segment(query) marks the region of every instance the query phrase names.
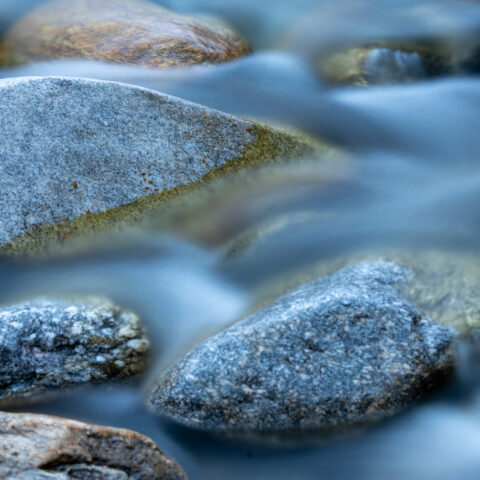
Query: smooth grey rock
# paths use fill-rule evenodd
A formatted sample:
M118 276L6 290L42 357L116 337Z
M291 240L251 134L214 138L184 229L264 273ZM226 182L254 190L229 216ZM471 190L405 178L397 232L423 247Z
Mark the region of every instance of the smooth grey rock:
M34 232L39 228L98 214L129 206L141 199L155 201L161 193L202 180L205 175L228 164L228 170L240 169L277 158L296 157L316 151L312 143L293 135L249 122L193 103L146 89L113 82L59 77L22 77L0 80L0 129L2 133L0 148L0 247L15 241L20 236ZM145 203L124 211L130 219L147 207ZM119 218L104 215L94 228ZM71 234L67 226L61 234L65 237Z
M151 404L158 413L187 426L228 435L286 433L329 430L380 419L398 412L444 381L452 371L452 344L456 335L453 329L439 325L427 318L396 291L390 284L401 280L409 272L393 263L381 261L350 267L301 287L262 310L199 345L158 379L150 399Z
M40 393L51 387L63 387L90 382L102 382L110 379L126 377L140 372L146 364L146 357L150 344L145 331L136 315L104 301L95 303L91 300L89 304L73 303L56 300L39 299L34 301L0 308L0 402L12 401L18 398Z

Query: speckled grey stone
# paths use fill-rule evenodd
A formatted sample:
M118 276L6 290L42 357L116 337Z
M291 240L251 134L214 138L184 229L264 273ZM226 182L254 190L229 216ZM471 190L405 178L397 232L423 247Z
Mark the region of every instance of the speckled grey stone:
M443 325L454 327L462 336L467 337L472 331L480 329L480 257L473 252L433 249L403 250L368 250L326 259L284 277L264 286L262 290L257 292L258 297L256 301L257 309L267 306L275 299L307 282L354 264L383 260L392 261L413 272L405 281L398 284L396 288L402 295L432 319ZM263 242L268 241L268 237L261 232L256 237ZM255 248L255 243L251 242L246 248Z
M291 135L254 124L214 110L154 91L118 83L94 80L54 77L23 77L0 80L0 130L2 134L0 151L0 247L41 226L50 225L130 205L137 200L201 180L208 173L237 160L240 168L252 162L291 155L295 157L314 151L311 146Z
M151 405L160 414L189 427L230 435L243 434L297 433L302 432L328 430L376 420L398 412L444 381L452 370L452 350L450 346L456 335L453 329L432 322L399 294L391 284L402 280L407 271L391 262L373 262L350 267L301 287L262 310L199 345L159 378L150 398Z
M39 299L34 301L0 308L0 402L7 403L12 400L40 393L51 387L63 387L90 382L100 382L115 378L126 377L139 372L145 367L146 357L150 344L143 327L135 314L123 310L105 301L92 301L85 304L45 299Z

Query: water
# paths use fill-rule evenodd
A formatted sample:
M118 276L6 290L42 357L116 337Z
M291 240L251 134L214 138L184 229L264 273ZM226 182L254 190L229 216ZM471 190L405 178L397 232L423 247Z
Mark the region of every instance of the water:
M372 83L377 84L388 84L422 80L426 78L426 74L421 56L417 52L410 53L384 48L380 48L372 51L367 57L364 66L367 75Z
M383 479L477 479L480 469L479 356L468 342L463 345L457 382L444 392L392 420L349 437L275 449L226 443L164 423L145 410L143 400L152 374L172 362L191 345L248 313L263 286L313 263L367 249L399 248L408 251L418 247L479 255L480 213L480 169L478 160L480 121L480 82L470 57L479 44L480 3L472 1L280 1L169 0L156 2L184 12L221 17L235 25L254 47L253 55L225 65L158 71L81 61L41 63L0 71L0 77L27 75L64 75L120 81L158 90L237 115L289 124L331 143L349 155L339 160L304 159L297 165L279 165L253 178L237 178L219 185L217 190L168 222L159 214L146 231L85 249L85 253L35 263L1 262L0 267L0 301L5 303L38 294L74 291L88 293L101 291L141 314L155 342L154 369L140 385L113 385L80 390L29 406L27 410L65 416L90 422L134 429L150 436L185 468L191 479ZM452 69L431 79L419 54L381 46L370 53L365 64L370 76L378 85L367 89L331 86L320 74L320 66L331 53L379 40L433 45L452 58ZM269 227L257 249L225 257L225 248L246 232ZM0 6L0 28L6 29L23 11L41 2L4 0Z

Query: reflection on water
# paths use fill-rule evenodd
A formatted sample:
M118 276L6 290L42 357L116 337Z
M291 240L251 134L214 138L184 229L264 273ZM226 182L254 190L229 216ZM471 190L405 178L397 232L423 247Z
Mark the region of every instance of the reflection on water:
M426 75L422 60L419 54L415 52L411 53L382 48L378 48L371 51L365 60L364 67L366 74L373 84L385 84L400 83L425 79Z
M161 71L77 61L47 62L0 71L0 77L31 75L69 75L125 82L164 92L238 115L292 125L328 141L348 155L348 160L326 165L316 159L307 159L301 168L279 167L252 181L240 178L232 188L223 188L182 213L182 221L175 224L175 232L189 241L162 237L172 225L154 221L154 230L128 239L118 247L35 264L0 263L1 301L14 301L31 294L70 291L91 293L100 290L140 313L157 344L155 370L184 352L190 345L241 317L251 306L251 298L261 284L318 260L349 254L361 248L442 248L479 254L480 214L480 166L478 160L480 121L480 81L459 68L443 78L427 79L419 54L380 48L371 52L365 67L382 84L396 78L415 80L407 85L386 85L365 89L332 87L320 79L316 64L337 49L386 39L423 40L449 54L457 67L476 49L480 24L480 6L474 2L447 1L343 2L306 0L295 2L169 0L156 2L181 11L221 16L237 27L258 49L253 55L225 65ZM32 410L134 429L148 435L184 466L191 479L379 479L477 479L480 466L480 438L478 357L466 343L462 348L459 382L443 395L383 425L349 438L280 452L242 445L227 445L161 423L143 408L144 389L137 386L111 386L76 392L28 408ZM224 259L221 249L235 237L268 227L268 233L256 249ZM1 29L37 1L3 0L0 6ZM210 247L192 246L201 241Z

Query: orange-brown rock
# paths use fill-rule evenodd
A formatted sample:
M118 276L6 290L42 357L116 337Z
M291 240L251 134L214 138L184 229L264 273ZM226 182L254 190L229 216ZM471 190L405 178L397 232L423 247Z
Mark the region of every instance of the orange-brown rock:
M231 28L219 21L198 19L177 14L152 3L141 0L54 0L30 12L7 32L0 47L4 64L17 64L35 60L58 59L85 59L124 64L133 64L151 67L163 67L226 62L247 54L250 50L248 44Z
M164 455L152 440L133 431L91 425L55 417L27 414L15 414L0 412L0 478L30 480L45 478L58 480L83 479L126 480L130 479L143 480L182 480L186 478L182 470L175 462Z

